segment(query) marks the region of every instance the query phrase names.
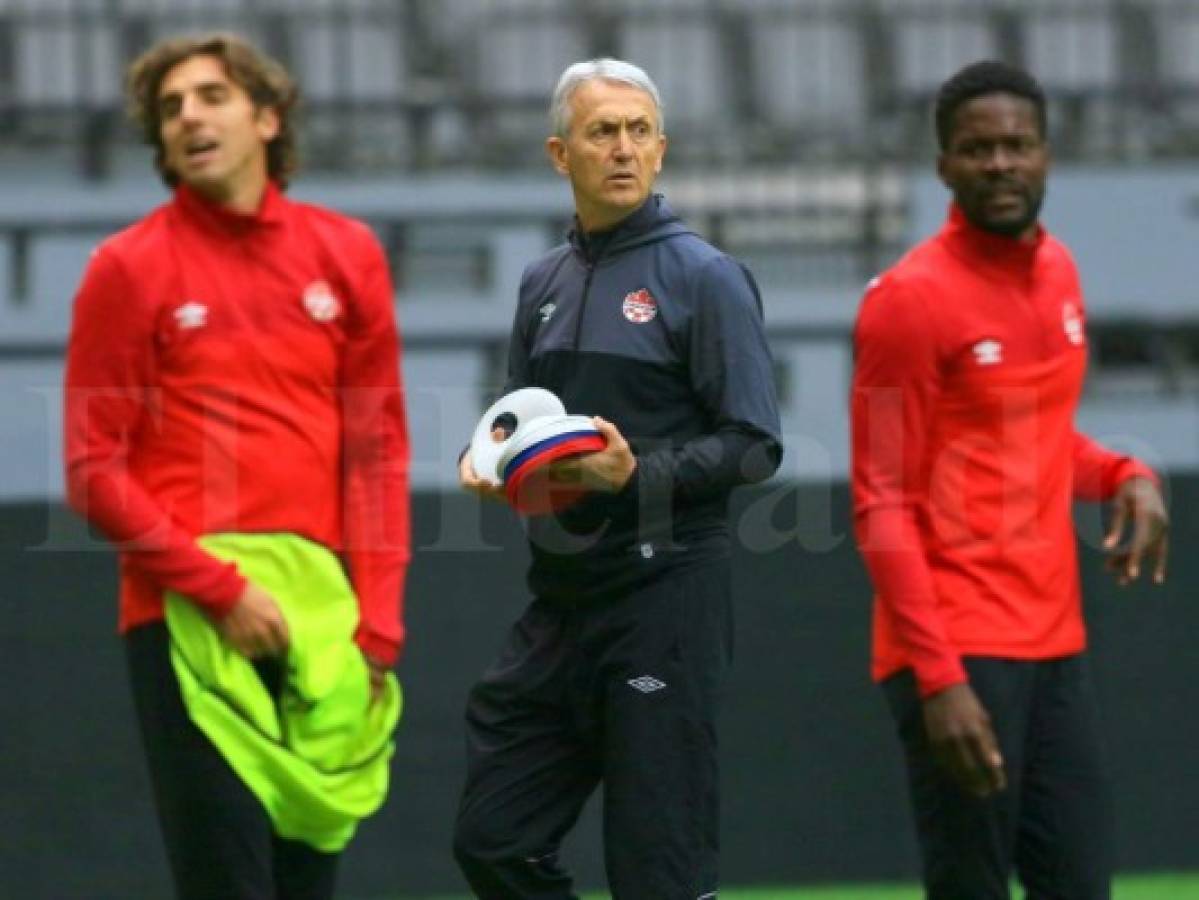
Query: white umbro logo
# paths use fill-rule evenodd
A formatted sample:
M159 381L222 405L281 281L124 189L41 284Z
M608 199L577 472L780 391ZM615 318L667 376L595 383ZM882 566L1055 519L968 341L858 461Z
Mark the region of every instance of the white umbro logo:
M195 301L189 301L174 310L173 314L179 329L193 329L201 327L207 324L208 307Z
M635 689L643 693L651 693L666 688L667 684L654 677L648 675L644 675L639 677L628 680L628 684Z
M541 322L544 323L548 322L556 310L556 304L552 302L547 302L540 307L538 311Z
M992 339L986 339L976 343L972 349L977 362L980 366L995 365L1002 361L1003 346L999 341Z

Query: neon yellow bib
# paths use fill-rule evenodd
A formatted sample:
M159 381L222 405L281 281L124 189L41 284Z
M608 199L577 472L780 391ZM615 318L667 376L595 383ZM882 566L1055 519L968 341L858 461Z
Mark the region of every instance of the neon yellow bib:
M360 618L356 599L337 558L328 549L292 534L221 534L202 537L199 542L216 557L236 563L243 574L277 599L291 638L281 698L272 697L248 659L225 643L203 610L174 591L165 593L165 607L173 665L189 716L210 739L265 808L278 835L306 843L322 852L338 852L349 842L359 821L377 810L387 795L393 732L401 714L402 696L396 676L388 672L381 697L371 705L368 665L352 638Z

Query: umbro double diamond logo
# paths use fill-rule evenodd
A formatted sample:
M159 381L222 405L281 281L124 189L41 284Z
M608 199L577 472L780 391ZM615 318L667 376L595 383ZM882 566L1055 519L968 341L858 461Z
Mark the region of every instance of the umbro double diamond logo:
M193 300L185 303L174 310L173 314L179 330L191 330L206 326L208 318L208 307Z
M658 679L648 675L644 675L633 679L629 679L627 683L636 690L643 693L651 693L668 687L666 683Z
M976 343L972 348L977 364L981 366L989 366L998 364L1003 361L1003 345L996 339L985 339Z

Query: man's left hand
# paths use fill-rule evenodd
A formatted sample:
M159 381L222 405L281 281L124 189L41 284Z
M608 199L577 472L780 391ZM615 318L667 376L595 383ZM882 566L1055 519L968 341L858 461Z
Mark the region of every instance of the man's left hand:
M620 491L628 482L638 464L627 441L614 424L598 416L591 419L606 441L606 447L602 450L552 463L548 471L550 479L555 482L578 485L591 490L613 493Z
M1114 573L1119 584L1123 586L1138 578L1143 560L1147 557L1153 560L1153 581L1160 584L1165 580L1168 551L1169 520L1163 497L1155 482L1145 477L1133 477L1121 483L1112 502L1112 519L1103 546L1107 554L1107 568ZM1127 543L1123 543L1124 533L1130 527L1132 532Z

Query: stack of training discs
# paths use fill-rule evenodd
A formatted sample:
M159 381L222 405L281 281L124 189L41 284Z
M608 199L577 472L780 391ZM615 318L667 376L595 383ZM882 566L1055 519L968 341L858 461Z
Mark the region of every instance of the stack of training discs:
M549 476L550 463L603 449L607 443L588 417L567 414L560 400L551 392L537 388L524 388L506 395L485 412L477 426L471 444L472 463L478 476L497 484L503 482L509 503L520 512L533 515L561 510L576 502L585 492L584 488L552 481ZM496 442L491 432L501 423L514 429L504 441Z
M576 415L556 415L535 418L523 429L518 429L510 445L501 458L506 493L510 504L521 512L535 514L563 509L580 499L585 490L579 486L553 482L549 475L549 465L556 461L600 450L606 446L606 441L594 427L589 417Z

